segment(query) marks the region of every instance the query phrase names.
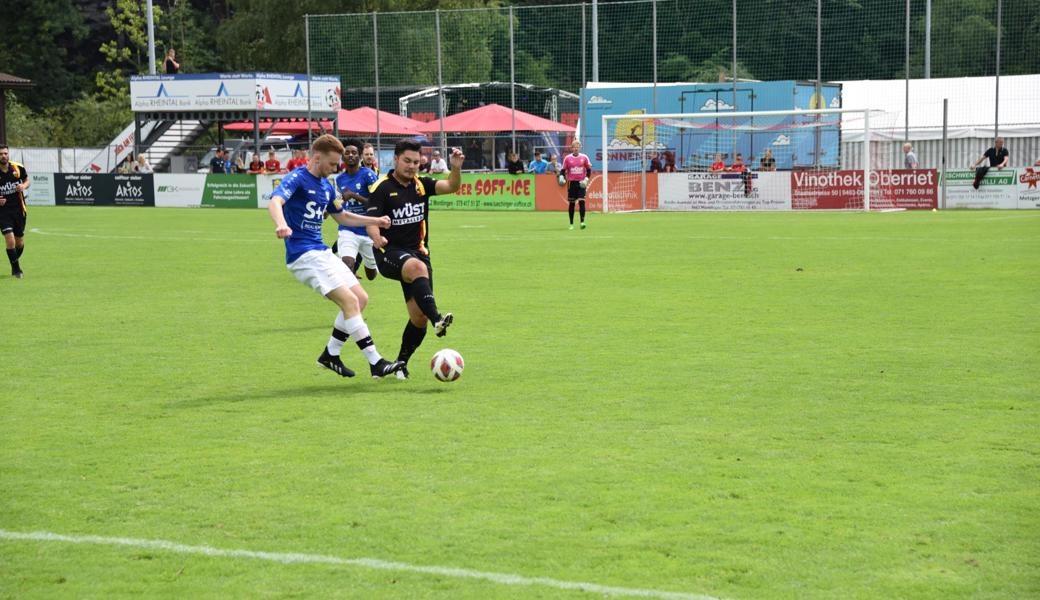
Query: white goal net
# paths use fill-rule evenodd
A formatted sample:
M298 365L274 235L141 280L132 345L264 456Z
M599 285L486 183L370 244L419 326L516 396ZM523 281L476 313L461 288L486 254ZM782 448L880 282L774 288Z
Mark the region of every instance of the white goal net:
M591 183L591 197L601 196L604 212L651 210L873 210L935 207L939 175L932 169L905 169L901 132L893 129L899 115L877 111L842 109L682 114L646 114L638 112L602 116L602 172Z

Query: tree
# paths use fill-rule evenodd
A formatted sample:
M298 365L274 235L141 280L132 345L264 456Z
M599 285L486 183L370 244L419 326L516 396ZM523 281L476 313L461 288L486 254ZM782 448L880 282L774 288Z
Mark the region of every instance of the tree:
M126 68L134 73L150 72L148 61L149 50L148 45L146 3L135 0L116 0L116 5L105 8L105 13L109 19L117 37L101 44L100 50L109 66L108 70L96 72L95 81L100 98L126 98L129 89ZM164 12L158 7L153 5L153 24L157 37L165 34Z
M34 0L4 9L3 42L0 46L0 63L2 70L32 80L37 84L30 94L23 95L22 99L29 108L36 110L58 105L79 94L84 87L90 85L86 75L88 69L82 63L81 44L89 33L81 15L73 6L71 0Z

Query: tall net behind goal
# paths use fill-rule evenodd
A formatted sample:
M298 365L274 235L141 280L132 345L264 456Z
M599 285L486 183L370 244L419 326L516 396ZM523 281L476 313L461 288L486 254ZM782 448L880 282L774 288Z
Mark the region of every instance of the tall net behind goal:
M897 115L878 111L826 109L816 110L678 114L628 114L603 116L601 137L607 143L596 151L602 170L590 183L589 195L595 207L610 212L649 210L804 210L819 209L850 210L935 207L938 173L929 169L905 170L901 133L895 129Z

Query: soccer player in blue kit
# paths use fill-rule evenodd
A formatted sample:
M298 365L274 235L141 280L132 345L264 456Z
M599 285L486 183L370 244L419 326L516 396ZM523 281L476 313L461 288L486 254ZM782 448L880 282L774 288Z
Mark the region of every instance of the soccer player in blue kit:
M389 227L391 223L389 217L369 217L347 212L331 204L336 194L327 178L336 170L344 149L342 143L332 135L322 135L312 145L308 164L289 173L273 193L268 209L275 226L276 237L285 240L287 269L301 282L311 287L334 302L341 310L336 316L331 336L317 363L347 378L356 374L342 363L339 353L350 335L369 362L372 376L378 378L394 374L404 366L403 362L387 362L378 352L361 314L368 297L353 273L322 242L321 233L325 208L341 225Z
M338 205L344 210L356 214L364 215L370 186L379 179L375 172L361 164L361 154L364 144L358 139L347 139L344 143L344 152L343 157L345 168L335 179ZM338 238L335 249L343 261L352 272L357 273L357 266L355 262L359 255L364 264L366 277L370 280L376 279L377 267L373 250L373 241L368 235L365 227L361 226L352 227L340 224L338 228Z

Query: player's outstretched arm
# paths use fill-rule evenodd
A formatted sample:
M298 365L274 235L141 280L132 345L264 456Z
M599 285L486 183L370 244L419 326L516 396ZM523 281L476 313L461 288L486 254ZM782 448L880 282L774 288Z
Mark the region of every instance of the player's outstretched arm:
M279 196L273 196L268 206L269 214L276 225L275 232L277 237L283 239L292 236L292 230L288 226L285 220L282 207L286 201Z
M461 167L465 158L460 148L453 148L451 154L449 162L451 167L448 179L438 181L435 185L435 190L437 195L450 194L455 192L461 187Z
M366 226L375 226L381 228L389 228L391 223L390 218L386 216L376 217L371 217L357 214L346 211L336 213L332 213L332 217L340 224L346 226Z

